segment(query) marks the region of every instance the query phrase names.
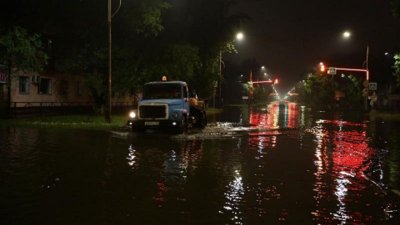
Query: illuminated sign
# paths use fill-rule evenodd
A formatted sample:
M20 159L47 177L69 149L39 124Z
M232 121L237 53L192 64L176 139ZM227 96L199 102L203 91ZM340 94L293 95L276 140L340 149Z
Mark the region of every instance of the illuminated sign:
M368 89L372 91L376 91L377 90L377 86L378 86L376 82L371 82L369 83L368 84Z
M336 68L334 67L329 67L328 70L327 74L328 73L330 75L336 75Z

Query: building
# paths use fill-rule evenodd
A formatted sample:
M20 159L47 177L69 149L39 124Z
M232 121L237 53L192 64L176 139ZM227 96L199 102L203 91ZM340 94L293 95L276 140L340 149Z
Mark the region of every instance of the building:
M8 98L7 77L5 73L1 73L0 86L0 110L4 116L8 113L15 116L41 113L39 114L78 112L86 112L96 110L96 102L89 89L85 84L85 77L78 75L55 73L29 73L20 71L12 76L10 95L10 112L8 112ZM125 95L114 97L112 101L113 109L126 108L132 107L136 103L134 95Z

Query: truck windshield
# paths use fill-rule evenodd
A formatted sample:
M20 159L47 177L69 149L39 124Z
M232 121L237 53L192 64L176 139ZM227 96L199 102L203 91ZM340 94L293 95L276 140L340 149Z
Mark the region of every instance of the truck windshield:
M181 98L181 85L177 84L165 83L161 83L159 84L148 84L144 86L143 97L143 99L166 99L177 98Z

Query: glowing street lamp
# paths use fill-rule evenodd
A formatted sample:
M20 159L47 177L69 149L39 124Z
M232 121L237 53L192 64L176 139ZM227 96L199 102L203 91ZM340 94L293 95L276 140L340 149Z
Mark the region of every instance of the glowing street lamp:
M236 40L240 41L244 39L244 34L242 32L238 32L236 35Z
M349 31L344 31L342 35L344 39L347 39L351 37L351 32Z
M366 51L366 56L364 64L363 62L363 67L365 64L365 70L364 70L366 74L366 80L364 86L365 86L364 91L365 89L367 94L364 95L364 106L365 110L368 110L368 83L370 75L369 74L369 45L367 42ZM342 35L344 39L349 39L351 35L351 34L349 31L345 31ZM360 69L352 69L350 70L356 71L360 71ZM363 70L362 68L361 71ZM346 69L348 69L347 67Z
M367 44L366 49L366 57L363 65L365 65L365 69L368 70L369 68L369 44ZM351 36L351 32L349 31L344 31L342 34L343 39L347 39L346 40L350 38Z
M222 103L222 62L222 50L220 50L219 53L219 102ZM238 32L235 36L235 40L240 41L242 41L244 38L244 34L242 32ZM214 95L213 105L215 108L215 93Z

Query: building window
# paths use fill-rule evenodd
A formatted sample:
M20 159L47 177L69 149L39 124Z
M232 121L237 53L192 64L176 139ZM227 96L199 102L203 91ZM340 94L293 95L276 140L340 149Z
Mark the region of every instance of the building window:
M20 76L19 79L19 93L22 94L29 94L29 89L30 85L29 78L28 76Z
M51 79L43 78L41 78L38 90L39 95L40 94L52 94L52 84Z
M68 86L68 82L65 80L61 80L60 85L60 91L62 96L67 96L68 94L69 87Z
M77 96L81 96L82 95L81 84L79 81L76 81L75 86L75 95Z

